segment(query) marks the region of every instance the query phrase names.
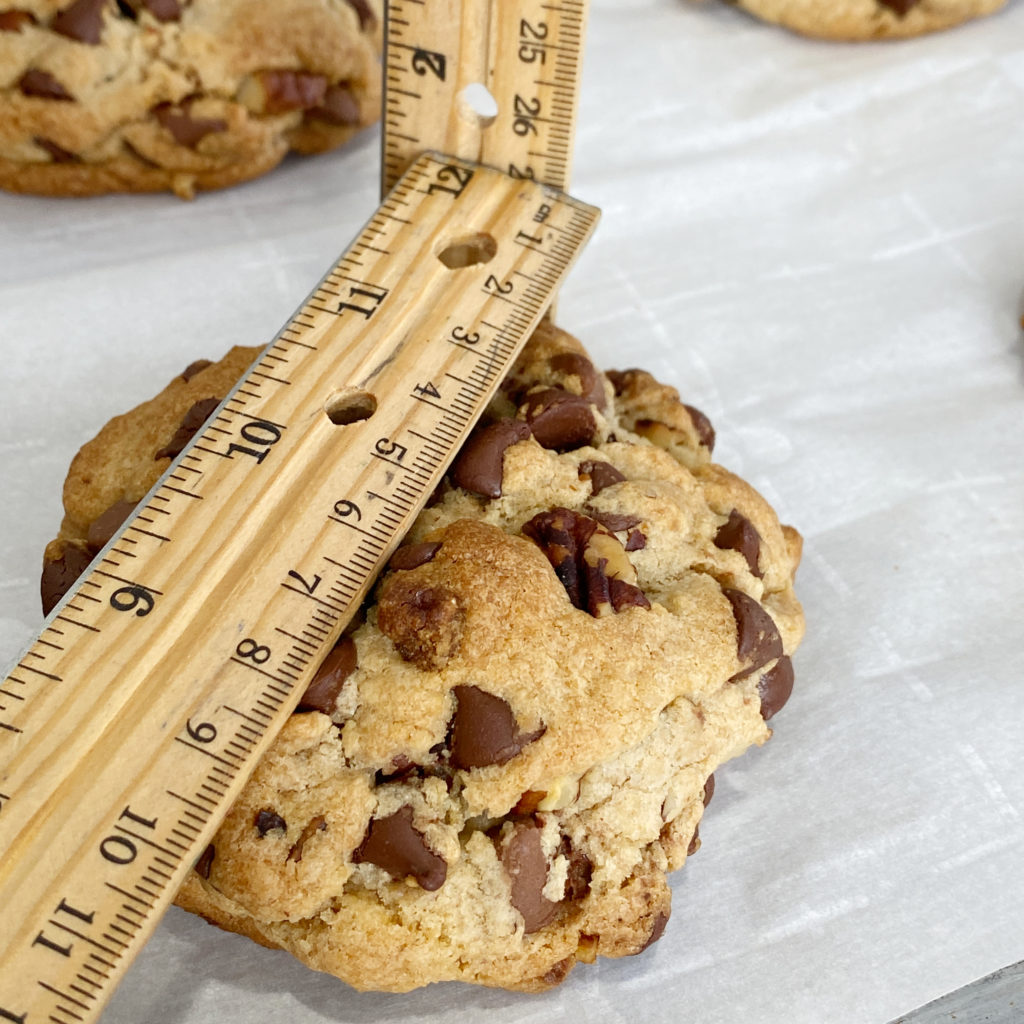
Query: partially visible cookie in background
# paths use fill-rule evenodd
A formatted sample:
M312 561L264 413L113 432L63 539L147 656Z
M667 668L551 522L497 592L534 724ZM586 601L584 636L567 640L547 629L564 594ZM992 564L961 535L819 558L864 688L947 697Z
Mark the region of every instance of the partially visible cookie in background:
M778 24L804 35L827 39L853 41L911 37L952 27L972 19L992 13L1004 6L1006 0L727 0L761 19Z
M16 192L64 196L171 190L188 199L198 190L226 187L258 176L275 167L289 151L319 153L340 145L379 117L381 0L103 0L0 0L0 188Z

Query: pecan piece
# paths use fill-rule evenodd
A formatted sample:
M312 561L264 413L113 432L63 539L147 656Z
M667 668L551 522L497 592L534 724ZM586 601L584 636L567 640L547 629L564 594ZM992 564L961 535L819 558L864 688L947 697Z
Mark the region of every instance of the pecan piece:
M464 620L464 612L455 594L446 588L439 586L425 586L411 579L404 573L399 573L387 579L378 604L378 625L382 632L391 639L401 656L423 670L439 670L457 653L461 645Z

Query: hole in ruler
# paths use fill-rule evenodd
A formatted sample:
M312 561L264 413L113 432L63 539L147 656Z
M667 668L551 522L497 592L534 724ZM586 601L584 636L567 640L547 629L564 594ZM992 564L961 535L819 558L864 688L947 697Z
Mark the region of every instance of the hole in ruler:
M376 412L377 404L375 396L358 388L347 387L334 392L324 404L324 410L330 421L336 425L346 425L368 419Z
M472 83L464 88L457 96L457 108L461 117L470 123L484 129L495 122L498 112L498 105L496 100L483 83Z
M486 233L477 233L450 241L437 255L440 261L449 269L458 269L488 262L493 258L497 251L497 244L493 237Z

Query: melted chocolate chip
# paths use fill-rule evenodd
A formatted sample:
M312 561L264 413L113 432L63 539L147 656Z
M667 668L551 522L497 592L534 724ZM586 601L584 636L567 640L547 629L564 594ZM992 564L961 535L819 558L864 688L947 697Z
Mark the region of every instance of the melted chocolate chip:
M264 97L262 114L277 114L294 110L305 110L315 108L322 105L327 91L327 79L323 75L285 70L273 70L263 72L258 76Z
M321 104L306 111L307 119L323 121L338 126L349 126L358 125L361 120L361 111L358 99L347 84L335 84L327 88Z
M352 854L353 863L371 863L383 869L396 878L401 879L412 876L422 888L428 891L435 891L443 885L447 871L447 862L428 847L425 837L413 827L413 808L406 806L386 817L372 819L366 835L361 844Z
M588 358L578 353L564 352L551 357L549 364L554 372L577 378L580 383L580 396L603 411L607 403L602 377Z
M759 578L763 578L763 574L759 568L760 536L752 522L733 508L727 522L721 526L717 532L714 542L718 548L735 550L744 557L752 574Z
M154 459L173 458L180 454L220 403L220 398L212 397L195 402L185 414L179 426L170 441L154 455Z
M621 397L629 387L636 374L641 371L634 369L628 369L623 371L613 370L606 371L606 375L612 384L616 397Z
M348 2L355 11L358 17L361 30L365 30L376 23L376 17L366 0L348 0Z
M159 124L169 132L178 144L194 149L208 134L223 131L227 128L227 122L219 118L193 118L188 111L188 103L182 107L167 103L162 103L153 108L153 113Z
M162 23L175 22L181 20L182 8L178 0L142 0L143 7L157 20Z
M627 540L624 546L625 551L630 552L646 548L647 539L646 535L639 530L631 530L627 536Z
M737 629L737 655L744 668L732 677L730 681L738 681L756 671L768 662L783 656L783 649L780 635L771 616L757 601L738 590L723 588L723 593L732 606Z
M297 707L297 711L318 711L329 716L334 712L337 699L342 690L347 679L357 667L357 653L354 641L349 637L343 637L325 658L307 687Z
M547 388L527 395L522 410L535 438L545 448L565 453L593 442L597 424L589 402L585 399L560 388Z
M0 31L13 32L18 32L24 25L33 24L36 22L34 15L27 11L15 9L0 12Z
M683 407L688 413L702 444L712 453L714 448L716 437L715 431L710 421L705 414L693 406L684 403Z
M630 530L641 523L641 517L631 514L607 512L590 511L590 515L612 533Z
M200 359L194 361L187 366L180 376L185 382L189 381L200 372L212 364L212 361L208 359Z
M532 429L525 423L514 420L502 420L473 431L462 448L451 469L452 481L465 490L493 499L502 495L502 476L505 451L511 446L530 437Z
M324 816L316 816L305 826L296 843L292 846L286 859L289 862L301 862L304 848L309 839L318 831L326 831L327 825Z
M33 142L48 153L51 157L54 163L59 163L63 164L80 162L80 158L51 140L40 136L33 136Z
M103 25L103 10L108 0L77 0L60 12L49 25L53 31L79 42L95 45L100 44Z
M529 934L537 931L552 921L558 912L559 904L550 901L543 896L543 889L547 881L548 865L542 849L540 829L531 822L517 824L501 853L502 864L511 882L511 903L524 919L525 932Z
M695 826L694 831L687 849L687 856L692 856L699 850L701 843L699 836L699 826Z
M194 869L203 879L209 879L211 869L215 856L215 848L211 842L206 848L194 865Z
M650 935L638 953L642 953L661 938L669 920L669 915L660 911L655 917Z
M452 765L461 770L503 764L519 753L527 745L544 735L544 726L532 733L522 733L511 707L505 700L471 685L460 685L453 688L456 701L456 709L450 725L449 742Z
M708 776L705 782L703 789L702 800L704 806L707 807L713 796L715 789L715 778L713 773Z
M791 660L787 655L779 658L775 666L761 677L758 684L758 689L761 701L761 713L765 722L773 717L787 702L792 692L795 678Z
M51 73L38 69L29 69L21 77L18 82L18 87L22 95L60 101L73 101L73 97L59 81Z
M97 552L106 545L127 519L135 510L137 503L122 499L112 505L88 526L87 542L90 549Z
M626 477L610 463L597 460L584 460L578 467L580 478L589 477L592 489L592 494L596 495L607 487L626 481Z
M393 570L411 570L432 560L442 545L438 542L423 542L405 545L396 550L389 562L389 567Z
M70 544L65 544L61 555L56 559L44 561L40 589L43 614L48 615L61 599L73 586L92 560L92 555L86 549Z
M419 585L403 573L392 575L385 583L378 605L378 625L382 632L391 639L401 656L424 670L440 670L460 649L465 615L454 592L444 587Z
M260 838L265 837L268 832L274 830L286 830L287 826L286 821L278 814L274 810L264 809L257 812L254 823Z
M921 1L919 0L877 0L881 5L886 7L895 12L898 16L903 17L914 7Z
M566 858L568 862L566 879L565 898L571 900L579 900L589 894L591 880L593 872L593 864L587 856L573 847L568 838L563 836L558 849L558 854Z

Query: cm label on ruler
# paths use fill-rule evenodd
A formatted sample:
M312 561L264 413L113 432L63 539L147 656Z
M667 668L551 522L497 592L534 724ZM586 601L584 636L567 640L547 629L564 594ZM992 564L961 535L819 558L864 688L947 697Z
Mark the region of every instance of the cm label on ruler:
M401 540L545 309L596 224L597 211L543 186L428 153L411 168L354 242L55 611L0 689L20 697L0 705L0 1019L25 1024L92 1021L210 840L219 821L373 583L377 571Z

